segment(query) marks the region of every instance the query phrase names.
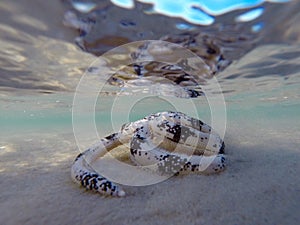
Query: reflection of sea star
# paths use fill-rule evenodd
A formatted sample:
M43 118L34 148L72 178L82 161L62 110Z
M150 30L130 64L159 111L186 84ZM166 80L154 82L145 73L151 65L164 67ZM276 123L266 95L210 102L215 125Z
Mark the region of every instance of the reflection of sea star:
M154 83L164 83L169 82L169 84L184 87L189 87L186 92L191 97L196 97L201 95L201 91L197 90L197 86L217 73L221 71L229 65L231 61L225 58L221 47L220 40L204 32L188 32L190 33L176 34L171 34L161 37L160 40L176 44L191 51L201 58L206 64L202 71L198 71L197 74L191 74L184 70L186 69L178 65L171 65L157 61L136 63L132 65L127 65L128 68L115 74L108 82L113 85L129 87L137 87L149 82ZM68 11L65 13L64 24L79 30L80 36L76 38L76 44L82 49L90 52L96 55L101 55L103 46L119 46L136 40L131 40L127 37L118 35L104 34L91 41L89 37L88 41L86 37L96 26L96 20L90 17L80 18L72 11ZM141 55L146 54L151 55L150 51L153 46L146 44L140 46L132 56L133 60L140 58Z

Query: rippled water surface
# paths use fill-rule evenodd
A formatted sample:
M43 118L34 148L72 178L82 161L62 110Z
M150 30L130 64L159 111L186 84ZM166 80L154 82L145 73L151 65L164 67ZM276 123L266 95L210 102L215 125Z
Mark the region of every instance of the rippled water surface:
M91 52L97 55L108 48L105 36L110 43L110 49L114 46L123 43L111 38L118 37L126 42L146 39L148 35L138 38L135 34L147 30L152 33L148 38L154 38L169 37L161 40L168 40L180 44L190 37L196 37L196 43L183 45L197 54L211 67L209 73L213 71L224 93L230 116L231 108L243 104L249 107L267 104L293 106L299 102L299 74L300 68L299 27L297 23L298 14L293 12L298 12L295 8L299 7L298 2L278 3L259 5L266 13L260 18L248 23L237 23L234 19L237 15L248 10L235 11L220 16L215 16L216 22L210 26L199 26L191 24L194 28L190 31L183 31L175 27L180 19L182 24L188 22L181 19L173 18L159 14L149 15L142 13L140 9L151 6L137 3L132 12L145 20L137 20L135 16L129 15L130 10L115 6L108 2L99 4L87 2L93 6L88 13L81 13L78 3L85 7L89 6L86 2L74 1L62 1L59 11L51 5L35 4L40 8L49 7L49 14L43 15L39 10L29 15L29 7L13 3L3 2L1 6L2 21L0 26L1 34L1 74L0 78L2 118L1 123L6 127L26 125L41 126L47 125L50 120L51 126L70 125L73 94L81 77L88 67L91 71L91 63L97 58ZM151 70L141 77L133 70L126 71L124 75L117 75L115 80L101 78L99 74L94 73L96 82L106 84L99 97L113 100L115 95L122 93L124 99L147 92L147 86L154 83L157 89L156 94L172 96L167 90L174 89L175 96L183 95L181 88L179 94L173 82L168 79L162 79L163 75L158 68L154 74ZM79 35L74 27L70 28L63 26L64 16L70 12L77 13L77 21L86 24L86 19L92 17L95 23L91 30L77 38L82 38L81 42L89 47L83 51L73 42L74 38ZM215 61L217 53L222 56L226 62L220 71L211 69L219 63ZM264 23L265 28L259 33L251 32L251 26ZM159 20L166 24L164 28L156 31L151 29L159 26L154 26L155 20ZM153 111L160 111L160 106L153 101L148 103L150 109L154 103ZM201 99L195 100L196 107L202 110L201 103L206 101ZM204 50L214 48L215 55L207 55ZM104 31L100 26L104 21L110 29ZM113 11L121 13L116 16ZM87 45L89 41L96 44ZM142 110L148 113L152 110ZM161 108L167 110L168 106ZM270 15L269 10L274 10ZM179 101L174 97L173 101ZM202 84L203 80L199 74Z

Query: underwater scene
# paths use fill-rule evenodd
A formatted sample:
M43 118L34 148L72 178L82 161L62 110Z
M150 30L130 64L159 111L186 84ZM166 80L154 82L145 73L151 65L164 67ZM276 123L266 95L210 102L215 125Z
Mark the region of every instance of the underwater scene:
M43 1L39 0L14 1L2 0L0 4L0 163L1 187L0 224L10 225L25 224L232 224L299 224L300 194L300 33L300 2L296 0L70 0ZM182 155L168 145L172 131L158 124L174 115L170 111L183 113L190 117L200 119L200 137L206 137L202 128L207 126L215 139L209 140L205 149L219 140L221 146L217 153L226 156L226 168L219 173L207 175L195 172L174 174L166 177L154 175L150 172L140 172L135 160L145 151L142 144L140 155L133 156L132 141L113 149L107 159L83 166L98 172L124 189L127 195L123 197L106 196L83 188L73 182L71 176L71 169L76 156L100 141L113 141L114 133L120 134L118 146L125 138L148 139L137 137L137 129L132 133L126 131L126 123L134 127L136 121L158 132L149 137L153 141L164 140L155 147L170 148L179 159ZM192 138L179 146L186 149L186 144L197 147ZM79 181L82 186L90 187L91 180ZM152 114L160 116L151 122ZM196 157L203 154L196 149ZM157 112L168 112L162 116ZM186 164L180 170L185 170Z

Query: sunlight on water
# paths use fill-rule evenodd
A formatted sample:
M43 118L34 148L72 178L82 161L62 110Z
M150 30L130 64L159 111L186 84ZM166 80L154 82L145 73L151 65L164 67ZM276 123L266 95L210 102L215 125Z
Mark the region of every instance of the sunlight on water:
M111 0L111 2L118 6L130 9L134 7L134 1L132 0Z
M137 0L137 2L152 4L153 8L151 9L152 13L157 13L170 16L180 17L191 23L205 25L211 25L214 21L214 16L218 16L235 10L249 8L257 6L262 4L265 2L274 2L279 3L288 2L288 0L245 0L241 1L233 0L213 0L181 0L177 1L167 0ZM134 8L134 0L110 0L115 4L121 7L128 8ZM245 17L247 16L248 21L257 18L258 16L254 16L254 13L259 15L259 11L253 11L250 18L250 14L243 16Z
M239 22L248 22L254 20L260 16L261 16L264 11L264 8L256 8L238 16L237 18L236 16L236 21Z
M72 4L75 9L83 13L87 13L93 10L97 5L96 3L87 1L84 2L80 0L72 0Z

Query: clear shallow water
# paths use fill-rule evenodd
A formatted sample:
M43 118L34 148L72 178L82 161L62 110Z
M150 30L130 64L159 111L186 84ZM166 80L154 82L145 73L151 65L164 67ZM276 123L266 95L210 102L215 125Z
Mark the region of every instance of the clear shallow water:
M265 23L260 33L252 32L251 27L259 21L255 20L236 29L217 29L222 21L228 22L247 10L235 11L215 18L216 23L211 26L201 28L217 42L231 64L215 74L224 95L226 106L226 151L228 155L228 170L219 176L187 176L169 180L153 186L135 188L127 186L129 197L124 199L101 199L95 201L95 195L90 195L74 186L69 178L70 165L78 153L78 148L83 149L97 141L88 124L91 111L84 107L75 123L81 128L80 143L76 143L73 132L72 113L75 89L84 72L96 58L97 53L121 43L117 38L105 45L100 41L100 48L93 46L87 51L95 54L87 53L74 44L74 38L78 37L78 32L63 25L64 13L70 9L66 1L61 1L29 1L24 2L2 1L0 5L0 55L1 59L0 84L0 146L1 206L0 224L72 224L81 223L99 224L99 217L104 224L131 224L135 223L152 224L161 221L171 224L184 224L188 219L193 224L299 224L299 181L300 109L299 92L300 88L299 3L295 1L281 5L266 3L263 14L259 18ZM207 122L211 123L211 112L205 97L189 98L145 94L143 86L131 86L126 88L105 83L105 87L99 95L96 102L95 122L99 137L117 130L126 120L135 120L155 111L172 110L177 107L188 114L197 116ZM130 40L155 39L167 34L182 33L182 29L176 29L176 24L186 22L175 18L166 18L161 15L154 17L169 25L150 32L142 32L144 36L136 36L138 28L128 26L128 20L119 26L121 36L125 33ZM106 27L113 27L123 19L122 15L103 18L102 30L111 31ZM91 43L99 38L100 29L95 29L82 37ZM88 88L82 93L87 103L94 92ZM103 83L103 79L91 75L92 81ZM153 27L151 19L140 27ZM224 36L232 38L233 42L224 42ZM125 14L138 15L133 11L128 10ZM139 100L131 107L132 100ZM109 34L114 37L116 29ZM119 12L125 9L113 9ZM91 206L88 211L85 206ZM154 84L159 87L159 82Z

